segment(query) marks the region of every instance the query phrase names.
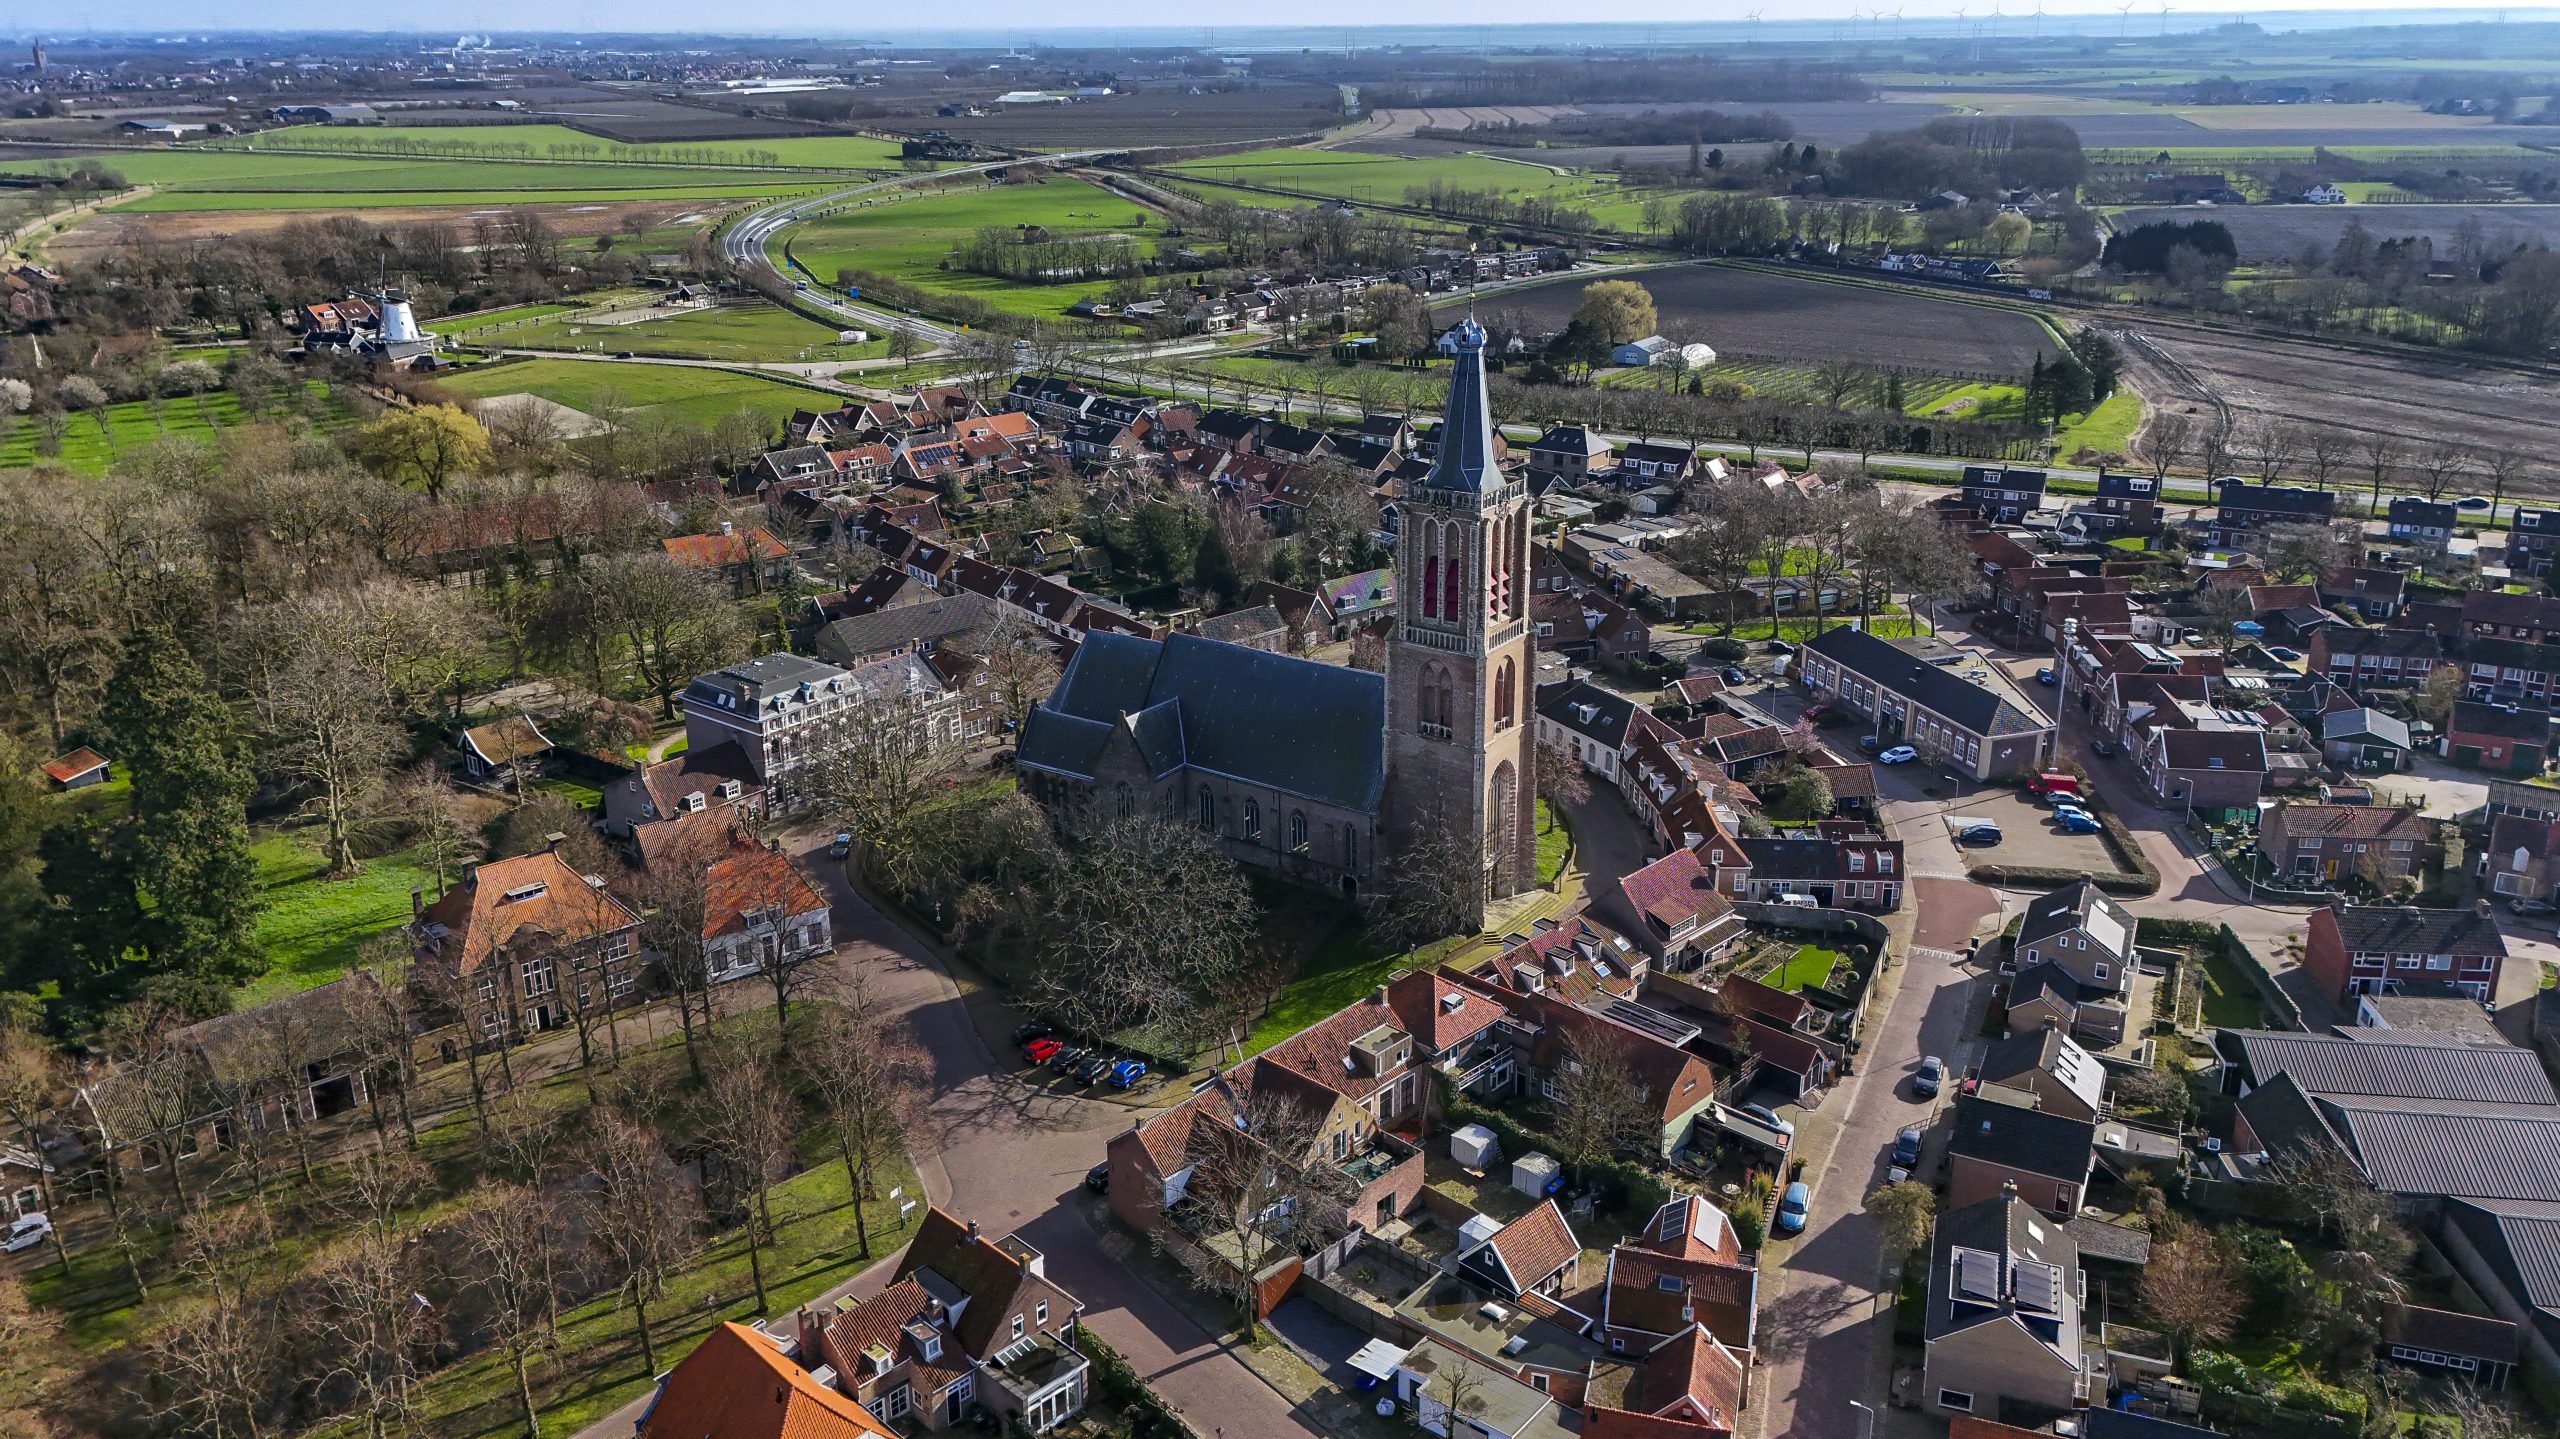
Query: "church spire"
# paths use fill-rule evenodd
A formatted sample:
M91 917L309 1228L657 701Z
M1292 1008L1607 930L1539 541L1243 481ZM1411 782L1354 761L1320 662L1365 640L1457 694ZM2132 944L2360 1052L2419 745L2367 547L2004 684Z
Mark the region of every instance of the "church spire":
M1439 433L1437 455L1423 485L1430 488L1475 492L1499 489L1504 482L1497 462L1482 359L1487 334L1471 313L1451 332L1455 353L1446 408Z

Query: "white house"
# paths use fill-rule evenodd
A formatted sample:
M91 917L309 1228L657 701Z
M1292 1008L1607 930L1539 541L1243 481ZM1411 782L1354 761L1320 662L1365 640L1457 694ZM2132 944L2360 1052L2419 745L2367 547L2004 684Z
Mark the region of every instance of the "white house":
M2301 198L2304 202L2314 204L2342 204L2348 201L2348 194L2339 185L2324 182L2313 186L2304 191Z
M773 964L790 965L833 952L831 906L825 894L786 855L751 843L740 844L709 865L703 924L708 979L712 984L761 973Z

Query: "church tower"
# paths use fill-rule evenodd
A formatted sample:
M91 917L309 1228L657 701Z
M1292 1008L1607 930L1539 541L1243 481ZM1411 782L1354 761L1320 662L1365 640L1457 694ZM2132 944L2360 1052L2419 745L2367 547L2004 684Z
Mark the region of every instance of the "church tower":
M1535 884L1534 802L1531 793L1533 658L1527 618L1530 565L1528 500L1524 484L1505 476L1498 465L1482 367L1485 332L1471 316L1455 330L1456 356L1436 457L1427 475L1400 496L1396 620L1387 653L1388 819L1397 844L1410 843L1417 832L1454 831L1483 838L1485 897L1499 899Z

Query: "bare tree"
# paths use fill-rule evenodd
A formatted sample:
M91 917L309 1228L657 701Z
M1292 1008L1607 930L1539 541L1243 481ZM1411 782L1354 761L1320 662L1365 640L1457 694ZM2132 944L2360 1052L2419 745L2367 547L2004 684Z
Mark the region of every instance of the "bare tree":
M2492 504L2485 520L2493 524L2511 486L2533 475L2538 468L2538 461L2524 451L2501 447L2494 447L2483 451L2482 464L2493 480Z
M405 824L412 846L426 862L436 879L435 899L441 899L449 882L458 877L461 867L477 858L480 852L476 830L462 810L460 800L444 770L429 762L404 771L392 784L389 808Z
M1648 1096L1624 1043L1595 1025L1578 1025L1565 1035L1561 1065L1551 1077L1548 1130L1564 1160L1579 1172L1611 1158L1620 1150L1634 1143L1649 1125L1660 1124L1660 1100Z
M2422 495L2431 502L2441 500L2447 492L2460 486L2475 469L2475 456L2467 446L2439 444L2420 448L2406 468Z
M1587 770L1575 756L1555 746L1535 742L1531 747L1531 762L1537 796L1546 803L1549 813L1548 828L1552 829L1556 817L1568 808L1587 802L1592 792Z
M2155 483L2155 488L2164 487L2169 473L2183 460L2191 445L2194 427L2191 417L2182 411L2165 409L2154 414L2140 432L2140 449L2144 463Z
M210 1096L195 1052L171 1037L185 1022L185 1016L155 997L130 1003L111 1016L104 1032L106 1048L118 1072L100 1091L101 1122L121 1131L116 1143L128 1143L140 1135L164 1171L175 1203L182 1213L193 1208L194 1200L184 1176L185 1161L194 1151L190 1124L207 1112Z
M2243 448L2255 466L2260 481L2271 484L2291 468L2299 451L2303 434L2294 424L2271 416L2263 416L2251 423L2243 433Z
M1234 1304L1250 1338L1257 1330L1258 1276L1282 1256L1322 1247L1343 1230L1345 1206L1356 1192L1347 1174L1325 1154L1329 1116L1324 1109L1277 1085L1245 1088L1239 1103L1233 1082L1212 1079L1224 1101L1224 1122L1195 1126L1190 1154L1193 1170L1187 1193L1227 1229L1220 1256L1228 1263L1198 1266L1198 1281Z
M2383 488L2397 473L2405 454L2405 447L2398 436L2383 431L2371 431L2362 436L2358 449L2366 469L2371 491L2370 511L2381 511Z
M676 1003L681 1036L690 1070L698 1081L704 1075L698 1046L712 1019L709 924L711 879L708 864L683 855L671 855L647 868L634 883L635 906L642 915L638 940L645 949L658 956L660 969Z
M844 965L817 1010L808 1043L799 1055L799 1065L821 1107L824 1127L845 1168L861 1255L871 1254L863 1203L871 1196L875 1167L896 1151L921 1115L927 1060L903 1022L887 1012L870 996L864 967Z
M675 1165L654 1130L641 1121L609 1108L600 1112L590 1134L588 1154L596 1176L595 1238L611 1265L634 1315L634 1327L645 1373L654 1374L658 1367L647 1307L664 1292L666 1281L690 1247L697 1211Z
M2348 462L2354 452L2354 440L2345 430L2333 424L2310 424L2302 427L2298 449L2303 467L2316 488L2327 489Z
M1223 987L1242 970L1252 932L1250 892L1239 869L1202 830L1140 811L1101 822L1078 842L1066 844L1037 880L1038 969L1032 991L1043 1009L1080 1032L1099 1035L1153 1023L1181 1038L1204 1039L1224 1032L1231 1007ZM1277 813L1265 823L1285 823Z
M141 1344L141 1364L149 1379L148 1391L154 1422L210 1439L259 1439L276 1430L262 1422L274 1403L282 1336L274 1295L265 1291L244 1292L218 1287L182 1303Z
M937 731L919 695L877 694L865 698L804 774L805 783L837 825L853 835L865 872L898 893L907 893L917 878L913 870L919 827L935 822L924 805L959 759L954 747Z
M2269 581L2280 584L2315 581L2354 557L2362 527L2352 519L2328 524L2307 523L2274 525L2264 530L2252 549L2260 555Z
M513 1375L527 1439L540 1439L539 1414L530 1379L534 1360L552 1344L560 1278L557 1260L561 1218L539 1192L519 1185L483 1185L458 1225L462 1252L467 1257L484 1303L485 1322L492 1341L505 1354Z
M326 1358L318 1376L324 1392L361 1418L367 1439L384 1439L413 1430L418 1419L415 1386L432 1338L429 1312L419 1295L420 1279L415 1255L403 1236L366 1230L340 1246L316 1266L314 1305L308 1317L314 1349Z
M763 1249L774 1237L768 1188L779 1179L791 1148L795 1119L786 1107L788 1090L780 1082L771 1056L755 1045L724 1039L716 1042L710 1074L698 1097L703 1139L716 1162L721 1208L736 1212L747 1252L758 1314L770 1311L762 1265ZM712 1187L710 1169L706 1170L706 1188Z
M983 648L986 682L995 711L1008 733L1018 733L1030 710L1053 689L1059 672L1053 648L1046 636L1011 607L1002 607Z
M2238 1269L2213 1235L2198 1226L2181 1224L2165 1237L2156 1238L2139 1282L2139 1299L2148 1318L2184 1348L2200 1341L2225 1339L2237 1325L2243 1287Z
M265 767L312 791L309 807L321 816L325 827L324 848L332 873L350 873L359 867L353 843L359 826L372 815L375 797L402 739L389 717L390 694L380 675L336 636L313 634L298 651L278 664L263 667L250 693L268 742L262 749Z
M1487 837L1463 821L1453 822L1436 813L1416 818L1402 843L1383 851L1377 867L1381 900L1369 919L1369 929L1383 941L1410 948L1451 935L1473 932L1482 918L1491 852Z

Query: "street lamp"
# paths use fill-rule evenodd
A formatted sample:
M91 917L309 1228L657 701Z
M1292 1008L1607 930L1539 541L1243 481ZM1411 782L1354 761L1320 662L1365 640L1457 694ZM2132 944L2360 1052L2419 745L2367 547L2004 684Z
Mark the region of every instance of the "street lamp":
M1851 1400L1848 1404L1859 1414L1858 1439L1873 1439L1876 1416L1875 1412L1871 1406L1861 1401Z

